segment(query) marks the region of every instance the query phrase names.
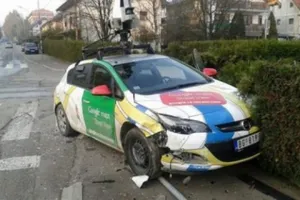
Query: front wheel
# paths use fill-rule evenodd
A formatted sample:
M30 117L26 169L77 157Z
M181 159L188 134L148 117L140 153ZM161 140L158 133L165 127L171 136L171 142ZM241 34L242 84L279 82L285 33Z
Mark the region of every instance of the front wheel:
M61 134L66 137L70 137L77 136L78 134L71 126L64 110L61 104L59 104L56 109L56 113L55 111L56 117L58 128Z
M160 176L161 172L161 155L158 146L154 144L152 140L147 138L143 135L139 129L133 128L126 134L124 148L126 159L134 174L139 175L148 175L150 179L154 179Z

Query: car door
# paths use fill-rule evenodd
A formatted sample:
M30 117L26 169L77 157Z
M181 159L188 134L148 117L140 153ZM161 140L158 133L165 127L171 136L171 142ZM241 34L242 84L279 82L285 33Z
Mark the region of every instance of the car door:
M90 76L92 67L92 63L83 63L85 64L80 64L76 66L72 69L69 72L67 76L67 83L63 90L64 95L63 106L67 115L69 121L73 129L81 133L86 133L86 128L84 119L83 115L82 102L82 98L85 90L89 90L90 88Z
M92 94L92 88L102 85L107 85L110 90L113 88L114 79L109 71L104 67L97 64L93 66L91 76L91 86L90 90L85 90L83 97L82 102L84 117L85 122L87 130L87 134L96 139L100 141L109 145L117 148L117 144L115 130L115 114L114 112L115 108L116 100L113 94L109 96L96 96Z

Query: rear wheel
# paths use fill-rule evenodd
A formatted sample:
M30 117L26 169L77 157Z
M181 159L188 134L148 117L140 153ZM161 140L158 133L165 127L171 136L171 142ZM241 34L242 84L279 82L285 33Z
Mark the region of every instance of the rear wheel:
M68 120L65 112L61 104L59 104L56 109L56 117L58 128L61 134L66 137L70 137L77 136L78 134L70 125L69 121Z
M139 129L133 127L127 134L125 138L124 150L127 161L132 170L134 174L139 175L148 175L150 179L153 179L159 177L161 173L161 157L160 152L158 146L154 144L152 140L148 139L143 135Z

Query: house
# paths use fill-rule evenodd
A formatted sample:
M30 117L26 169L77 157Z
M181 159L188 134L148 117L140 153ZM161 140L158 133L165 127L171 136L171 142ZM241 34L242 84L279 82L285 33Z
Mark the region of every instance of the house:
M53 18L54 17L54 13L48 10L44 9L38 9L40 10L35 10L30 13L28 17L28 23L29 21L30 25L34 25L39 19L46 19L46 21L47 21Z
M233 7L229 9L229 19L230 23L233 18L236 11L241 11L243 14L246 27L246 37L262 37L264 32L265 26L269 16L269 7L267 3L263 0L240 0L237 4L233 5Z
M300 36L300 0L281 0L281 4L273 6L270 9L274 14L276 20L278 36L281 37L299 38Z
M62 18L62 27L64 32L69 32L67 31L78 29L78 23L79 17L78 4L77 0L66 0L63 4L56 9L57 12L59 12Z
M61 30L63 29L62 16L62 15L63 14L59 13L57 14L50 20L43 24L42 28L42 32L45 32L49 30L49 29L56 30Z

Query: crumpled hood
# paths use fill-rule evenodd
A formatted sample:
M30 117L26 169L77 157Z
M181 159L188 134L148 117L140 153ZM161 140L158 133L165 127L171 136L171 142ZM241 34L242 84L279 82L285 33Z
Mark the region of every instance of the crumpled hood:
M166 92L152 95L140 95L136 94L135 101L142 106L155 112L161 114L170 115L183 118L193 118L194 116L205 115L211 113L215 113L227 109L230 113L235 112L240 109L237 104L233 103L233 99L238 100L236 94L238 90L236 88L215 79L214 82L208 84L190 87L170 92Z

